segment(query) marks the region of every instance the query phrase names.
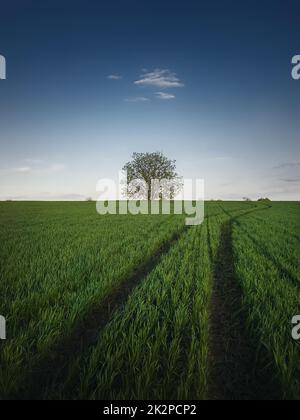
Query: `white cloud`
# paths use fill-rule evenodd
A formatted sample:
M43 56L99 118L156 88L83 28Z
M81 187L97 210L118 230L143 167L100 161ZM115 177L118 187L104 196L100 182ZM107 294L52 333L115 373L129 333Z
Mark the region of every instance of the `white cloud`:
M145 86L158 88L163 89L184 87L184 84L180 80L177 75L169 70L165 69L156 69L152 72L144 73L140 76L140 79L134 82L135 85L140 86Z
M150 99L145 97L132 97L134 98L129 98L125 99L125 102L137 103L138 102L146 102L150 101Z
M37 161L33 162L32 160L32 165L28 166L22 166L10 168L0 169L0 175L19 174L48 174L60 172L66 169L66 165L58 163L48 164L47 164L42 161ZM28 163L28 159L24 161Z
M300 178L284 178L286 179L282 179L281 181L287 183L300 183Z
M291 161L293 162L289 162L283 163L274 167L273 169L285 169L296 168L300 166L300 161Z
M176 98L176 96L174 94L162 92L156 92L155 94L159 99L164 100L171 100Z
M87 197L81 194L72 193L62 194L56 194L48 192L41 192L41 193L22 195L10 195L6 196L4 195L0 195L0 201L5 201L9 200L16 201L86 201Z
M44 169L48 172L60 172L66 169L66 165L62 164L53 164L49 166Z
M12 169L12 172L23 173L27 173L32 171L32 168L30 167L20 167Z
M28 166L23 166L25 167L6 168L0 168L0 175L4 175L17 174L23 174L30 173L32 172L32 168Z
M230 156L217 156L215 157L210 158L210 160L219 161L226 161L234 159Z
M41 159L36 159L28 158L23 161L29 165L41 165L45 164L45 161Z
M108 75L107 78L110 80L116 80L114 81L121 80L123 77L121 75L115 74L110 74L112 75Z

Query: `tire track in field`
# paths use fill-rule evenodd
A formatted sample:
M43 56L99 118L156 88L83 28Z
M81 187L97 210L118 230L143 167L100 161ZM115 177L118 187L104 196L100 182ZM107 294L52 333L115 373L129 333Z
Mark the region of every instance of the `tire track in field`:
M249 233L247 229L241 225L241 223L237 220L235 220L235 222L238 226L241 231L249 238L253 245L258 251L260 253L266 257L282 275L284 277L292 284L295 288L300 289L300 282L299 278L296 277L285 267L275 258L273 257L267 249L263 247L255 237Z
M189 228L184 226L181 231L176 233L170 240L162 244L152 257L139 266L131 276L124 281L104 299L97 306L93 308L67 339L63 340L55 346L50 353L36 366L32 370L25 381L22 382L26 385L20 387L17 395L11 396L11 399L21 399L40 400L46 397L46 393L49 388L55 386L55 384L64 382L69 372L69 368L76 359L80 353L87 351L90 347L96 344L102 331L112 318L115 311L125 305L129 296L135 288L145 280L145 279Z
M210 335L210 352L209 369L210 373L208 394L210 400L245 400L254 399L254 388L251 377L251 373L255 362L252 358L253 354L250 344L247 339L243 316L242 315L242 292L235 277L234 268L232 237L232 219L221 227L221 235L219 248L215 259L213 262L213 280L214 282L211 300Z
M232 232L234 220L256 210L248 211L238 216L233 216L222 208L225 213L229 216L229 220L222 225L219 246L215 259L213 259L213 253L211 245L211 234L208 221L210 254L213 267L213 288L211 302L210 332L209 383L208 395L210 400L252 400L266 398L266 391L270 392L270 399L274 396L279 397L278 393L274 389L272 366L266 369L269 359L262 351L258 352L261 347L255 337L249 337L246 320L247 315L243 303L243 291L235 272Z
M292 232L281 225L277 222L276 223L276 228L278 231L278 235L280 230L280 234L284 234L284 235L288 236L294 240L299 241L300 241L300 236L293 232ZM254 220L262 224L265 224L270 229L272 229L272 223L268 220L262 219L258 217L254 217Z
M268 210L273 207L270 205L265 205L266 207L261 208L257 208L253 210L248 211L238 216L233 216L221 206L220 207L226 215L227 215L231 218L232 222L236 223L241 231L248 236L248 237L253 244L256 249L269 260L282 275L289 280L292 285L298 289L300 288L300 280L296 277L285 267L265 249L253 235L251 235L245 227L243 227L239 220L241 218L246 215L253 212L257 213L259 211Z

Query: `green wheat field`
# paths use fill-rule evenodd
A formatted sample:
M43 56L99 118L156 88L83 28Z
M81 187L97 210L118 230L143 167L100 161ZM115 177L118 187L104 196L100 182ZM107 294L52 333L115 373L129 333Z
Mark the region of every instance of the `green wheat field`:
M292 338L292 318L300 313L300 203L208 202L205 206L205 222L198 227L186 227L184 216L98 216L95 203L0 203L0 313L7 320L7 339L0 342L0 399L138 399L154 400L257 399L300 399L300 343Z

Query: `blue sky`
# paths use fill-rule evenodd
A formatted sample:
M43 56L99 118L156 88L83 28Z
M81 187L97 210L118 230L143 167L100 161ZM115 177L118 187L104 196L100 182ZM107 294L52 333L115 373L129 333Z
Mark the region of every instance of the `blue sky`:
M300 196L300 162L299 127L300 82L291 78L291 57L300 53L299 30L300 4L296 1L168 1L78 1L11 1L1 7L0 54L5 56L7 63L7 80L0 80L0 199L81 199L88 196L96 197L96 183L99 178L116 178L120 169L133 152L160 151L177 160L179 172L186 177L205 178L207 198L240 199L245 196L253 197L268 196L275 200L298 200Z

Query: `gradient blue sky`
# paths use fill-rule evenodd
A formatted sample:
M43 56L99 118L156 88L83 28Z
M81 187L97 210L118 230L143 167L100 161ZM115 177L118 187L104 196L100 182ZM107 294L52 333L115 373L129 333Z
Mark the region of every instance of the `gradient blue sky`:
M299 136L300 82L291 79L292 57L300 52L300 38L299 29L300 1L229 1L142 1L128 0L106 1L82 0L20 1L12 0L1 4L0 53L7 59L7 81L0 80L0 199L79 199L89 196L96 197L96 182L101 177L116 178L118 172L134 151L160 151L177 160L179 172L186 177L205 178L207 198L240 199L245 195L253 198L268 196L275 200L298 200L300 196L300 153Z

